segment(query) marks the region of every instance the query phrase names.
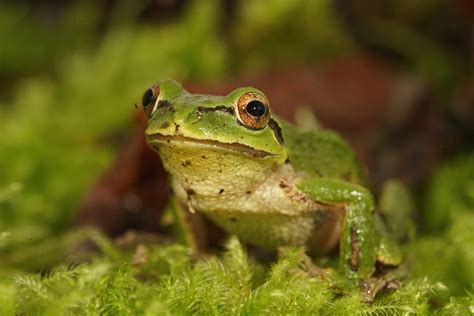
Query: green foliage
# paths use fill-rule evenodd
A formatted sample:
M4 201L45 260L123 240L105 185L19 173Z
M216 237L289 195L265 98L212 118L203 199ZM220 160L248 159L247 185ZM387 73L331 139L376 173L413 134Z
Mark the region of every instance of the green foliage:
M437 233L441 230L446 229L451 223L460 213L465 213L474 214L474 152L460 157L439 167L432 180L427 197L423 223L428 231Z
M140 99L142 91L157 79L165 77L214 76L223 71L223 48L209 30L213 26L206 19L212 20L213 8L208 5L196 5L179 22L158 30L145 27L138 29L117 29L107 37L93 56L75 55L66 60L58 73L59 80L54 83L43 78L25 81L17 87L13 100L10 104L0 104L0 169L2 173L0 179L0 192L5 192L0 198L0 231L11 231L14 226L37 226L47 234L59 231L68 226L83 192L92 182L100 171L108 165L113 157L114 149L103 141L103 134L119 127L124 135L130 131L124 126L133 111L135 102ZM195 34L191 37L199 42L188 41L189 29ZM15 199L2 197L15 194ZM178 45L167 45L172 42Z
M427 276L434 280L442 281L450 290L450 294L463 295L474 283L474 247L474 192L473 188L474 170L474 155L471 153L454 159L446 163L434 174L432 182L427 194L423 224L428 234L421 237L408 246L409 260L411 264L410 268L414 276Z
M9 283L3 284L0 281L0 315L14 315L15 313L16 308L15 307L15 303L16 289L13 284Z
M410 269L415 276L427 276L433 279L441 281L450 289L450 293L456 295L463 295L474 283L474 275L472 267L474 266L474 214L467 214L457 217L447 233L436 236L431 236L423 237L415 241L408 247L409 251L408 259L410 263Z
M12 270L25 271L38 271L62 262L68 259L68 255L70 251L89 238L93 238L96 233L89 232L88 230L69 231L60 235L50 237L43 231L35 231L36 226L30 227L22 227L10 233L5 232L0 235L0 252L2 259L0 262L0 277L4 274L8 275Z
M325 0L301 1L289 1L281 0L273 1L270 7L266 1L243 0L241 5L242 9L232 30L231 43L234 52L237 56L246 60L244 67L252 71L264 65L282 63L286 61L293 61L302 62L318 60L323 61L354 51L356 47L353 41L343 30L331 6L331 1ZM253 54L248 54L249 50Z
M99 7L90 2L84 1L78 1L70 5L66 5L64 12L48 21L45 18L49 13L41 10L34 11L23 2L0 3L0 42L4 44L0 46L0 76L28 74L51 68L55 62L78 49L92 43L96 30L99 25Z

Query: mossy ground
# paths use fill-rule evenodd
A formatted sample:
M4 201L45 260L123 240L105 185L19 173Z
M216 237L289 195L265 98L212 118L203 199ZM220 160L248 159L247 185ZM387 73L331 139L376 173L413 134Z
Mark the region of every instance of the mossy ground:
M427 277L415 277L407 282L398 290L379 295L372 304L363 303L359 288L346 289L343 294L335 292L327 282L307 276L301 257L301 249L290 249L268 268L250 260L236 238L230 240L221 256L196 260L191 258L188 249L179 245L162 246L149 244L141 255L147 258L139 264L133 264L133 252L125 252L117 249L101 236L93 232L83 232L82 236L88 235L100 245L104 255L98 256L88 263L72 266L59 265L47 272L36 274L17 273L4 279L0 287L1 297L0 311L5 315L17 313L31 315L88 315L92 314L121 315L163 315L186 314L215 315L252 315L271 314L276 315L303 314L344 315L349 313L359 315L382 315L405 314L421 315L435 313L443 315L468 315L474 299L472 294L467 293L433 305L434 298L445 296L450 292L442 283L430 281Z
M18 81L10 96L0 99L0 315L39 315L98 314L116 315L217 314L355 314L420 314L473 315L474 305L474 154L468 150L458 158L450 159L436 171L422 193L420 228L417 238L404 249L411 275L399 290L379 295L372 304L363 303L360 292L354 288L339 295L328 283L308 276L299 256L301 249L292 249L268 267L250 260L236 239L229 240L225 251L207 259L195 259L180 245L146 244L146 261L133 265L136 249L123 250L98 233L88 230L71 230L71 221L85 191L114 158L116 148L104 141L104 136L116 130L125 136L130 129L129 117L142 91L159 77L208 79L228 76L240 65L235 58L247 56L248 45L259 43L244 68L263 67L276 38L255 38L277 17L286 33L289 25L305 28L312 20L310 8L299 8L305 18L295 20L289 13L299 9L282 0L271 10L256 2L243 11L244 27L235 35L240 50L232 51L221 41L211 21L216 21L213 1L191 7L176 23L167 24L158 30L151 27L128 25L115 28L105 37L96 52L69 53L66 49L56 52L62 61L52 76L40 75ZM321 26L312 28L310 33L297 38L276 53L275 63L285 60L306 51L317 51L320 59L354 50L354 42L339 29L327 8L327 1L314 1ZM9 17L1 27L2 42L11 41L9 28L16 28L19 35L11 45L26 45L21 38L35 37L35 27L14 22L23 15L21 6L3 6L1 13ZM23 67L40 68L47 55L48 42L43 42L43 54L32 55L27 65L13 54L9 62L1 60L13 74ZM75 259L75 246L91 239L102 252ZM74 7L64 26L77 35L81 12L89 7ZM87 32L75 40L91 41Z

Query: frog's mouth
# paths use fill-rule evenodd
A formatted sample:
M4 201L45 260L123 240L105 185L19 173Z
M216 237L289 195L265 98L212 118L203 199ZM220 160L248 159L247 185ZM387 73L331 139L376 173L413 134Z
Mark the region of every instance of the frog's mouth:
M150 135L147 135L147 140L149 143L158 142L169 142L171 141L187 143L193 143L205 145L210 146L214 146L229 150L241 152L248 154L254 157L263 158L269 156L273 156L273 154L262 150L258 150L246 145L241 144L237 143L223 143L215 140L197 139L179 135L173 135L173 136L158 134L154 134Z

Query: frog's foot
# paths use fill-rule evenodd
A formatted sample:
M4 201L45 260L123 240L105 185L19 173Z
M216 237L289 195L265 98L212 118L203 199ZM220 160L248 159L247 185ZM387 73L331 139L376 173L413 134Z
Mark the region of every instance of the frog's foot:
M398 289L400 285L399 281L395 278L396 279L388 279L382 278L372 277L367 279L360 282L360 287L363 301L366 303L371 303L379 292L385 289Z
M376 295L381 291L397 289L400 285L400 281L407 275L405 266L400 266L402 263L402 255L401 250L391 234L390 234L380 216L376 214L375 219L376 228L378 239L376 270L372 276L361 281L360 286L362 292L363 300L368 303L372 302Z
M361 281L359 285L362 293L363 301L367 303L371 303L374 299L378 293L382 291L389 290L389 291L398 289L400 287L402 280L406 277L407 273L407 268L404 264L396 268L392 266L387 266L382 264L378 264L376 273L371 277Z
M303 248L298 253L300 263L298 268L291 270L291 273L298 275L303 275L309 277L313 277L320 280L329 281L330 275L329 269L324 269L318 266L312 261L311 257L307 255ZM286 257L288 252L294 248L288 248L283 246L278 248L278 257Z
M311 257L302 249L299 254L298 253L300 262L299 267L290 271L292 274L306 277L315 279L319 281L327 284L333 293L337 294L341 294L345 293L349 289L354 289L357 285L356 281L348 278L344 276L336 270L332 268L323 268L314 263ZM278 249L279 256L284 255L288 248L282 247Z
M134 249L140 245L157 244L159 243L164 244L168 244L172 241L170 238L160 234L156 233L141 231L133 230L129 230L124 234L119 236L114 239L114 244L118 247L122 249Z
M144 245L141 244L137 246L137 247L132 258L132 265L135 267L140 267L145 265L149 260L150 250Z
M308 272L309 276L314 277L314 278L323 280L328 281L330 280L330 276L331 274L330 269L324 269L316 265L309 256L305 253L303 253L302 256L302 262L304 266L306 271Z

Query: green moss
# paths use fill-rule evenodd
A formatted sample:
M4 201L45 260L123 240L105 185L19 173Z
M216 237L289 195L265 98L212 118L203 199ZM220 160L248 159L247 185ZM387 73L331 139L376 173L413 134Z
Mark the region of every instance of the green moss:
M363 303L359 290L355 287L342 296L337 294L327 281L309 277L301 258L301 249L290 249L268 270L264 283L255 283L260 267L249 259L236 238L232 238L227 245L227 249L223 256L193 261L186 249L181 246L148 246L149 258L144 265L134 266L130 264L131 255L120 251L122 260L107 257L97 258L90 263L77 266L60 266L43 275L18 275L0 287L3 301L2 308L11 313L43 315L76 315L102 313L108 315L152 314L245 315L266 314L270 313L276 315L305 314L341 315L357 311L357 315L380 314L426 314L433 311L428 302L433 294L443 290L443 286L423 279L408 282L400 290L379 296L373 304ZM466 309L469 303L468 298L452 300L443 310Z
M474 311L474 295L471 293L467 293L466 297L452 297L447 305L438 311L438 314L443 315L460 315L471 316Z

